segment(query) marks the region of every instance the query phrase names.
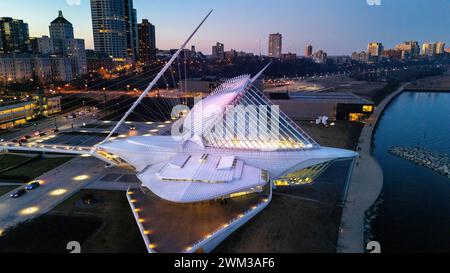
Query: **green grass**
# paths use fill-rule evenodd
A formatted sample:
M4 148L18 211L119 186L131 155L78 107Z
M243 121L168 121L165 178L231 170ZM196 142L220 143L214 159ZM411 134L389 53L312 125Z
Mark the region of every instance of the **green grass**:
M0 196L2 196L15 189L19 187L17 186L0 186Z
M34 220L24 223L12 229L6 230L0 240L0 252L15 253L41 253L68 252L65 247L69 241L80 241L82 253L146 253L145 245L137 226L124 192L112 191L82 190L58 206L47 214L39 217ZM87 194L93 194L97 202L94 206L83 206L81 199Z
M98 231L87 239L83 244L83 252L90 253L146 253L145 245L134 218L124 192L116 191L82 190L71 198L67 200L50 213L57 215L91 217L98 217L102 219L103 224ZM77 206L84 195L91 193L99 201L94 207L85 208Z
M10 154L4 154L0 155L0 173L3 169L4 170L15 165L30 159L30 157L23 156Z
M318 203L301 200L292 197L275 195L270 205L253 219L226 239L215 251L217 253L335 253L336 250L341 213L341 208L334 206L330 206Z
M42 158L34 160L28 163L16 168L12 169L1 174L1 176L10 177L23 177L27 180L32 180L53 169L73 159L73 157L59 157L57 158Z
M31 220L19 225L15 228L6 230L0 238L0 253L59 253L70 252L66 250L67 243L71 241L83 242L102 225L101 219L96 217L73 217L65 216L45 215L38 218Z

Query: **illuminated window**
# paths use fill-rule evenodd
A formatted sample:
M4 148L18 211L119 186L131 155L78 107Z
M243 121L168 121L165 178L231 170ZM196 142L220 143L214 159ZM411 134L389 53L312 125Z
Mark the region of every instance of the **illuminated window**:
M324 171L328 168L331 162L326 162L321 164L316 165L303 169L298 170L288 174L273 181L274 185L278 187L297 186L304 186L313 184L316 178Z
M370 105L364 105L363 108L363 112L370 113L372 113L374 109L374 106Z
M357 113L350 113L349 116L349 120L351 121L355 121L360 122L358 121L363 121L365 117L365 114Z

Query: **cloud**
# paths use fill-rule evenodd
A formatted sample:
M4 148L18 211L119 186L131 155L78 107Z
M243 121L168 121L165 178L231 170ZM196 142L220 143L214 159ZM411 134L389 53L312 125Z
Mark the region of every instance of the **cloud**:
M81 0L66 0L67 4L70 6L80 6L81 4Z

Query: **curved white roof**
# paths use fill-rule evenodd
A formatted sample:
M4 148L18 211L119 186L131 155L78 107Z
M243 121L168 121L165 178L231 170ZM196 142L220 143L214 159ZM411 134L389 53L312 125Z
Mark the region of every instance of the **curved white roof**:
M178 181L162 180L157 175L159 171L163 169L167 165L163 163L150 166L136 176L143 182L143 185L151 190L153 193L166 200L178 203L186 203L199 202L207 200L211 200L229 195L235 193L243 192L259 186L263 186L268 182L261 179L261 170L257 168L243 164L241 174L239 178L230 180L222 183L211 183L187 181L182 182Z
M250 75L245 75L228 80L212 92L211 95L198 102L188 114L184 122L184 128L194 135L201 135L221 118L221 115L226 111L226 107L230 105L241 95L242 95L250 82Z

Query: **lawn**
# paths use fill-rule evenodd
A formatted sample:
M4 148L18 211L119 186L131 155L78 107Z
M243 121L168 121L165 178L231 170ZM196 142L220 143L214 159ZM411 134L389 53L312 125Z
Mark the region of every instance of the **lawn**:
M96 217L73 217L65 216L45 215L21 224L13 229L6 230L0 238L0 253L62 253L67 252L66 247L68 242L75 241L82 243L94 232L102 225L101 219Z
M0 196L1 196L19 187L17 186L0 186Z
M25 162L25 161L30 159L30 157L23 156L19 155L11 154L1 154L0 157L0 172L8 168L20 163Z
M296 123L310 135L313 139L317 141L320 145L330 147L341 148L345 149L356 150L359 137L363 127L364 127L364 124L356 122L344 121L336 121L334 126L325 127L322 125L311 124L311 121L296 121Z
M315 202L301 200L294 197L282 196L274 194L271 204L242 228L235 232L222 243L215 251L218 253L335 253L336 249L341 212L340 208L336 206L331 206Z
M55 208L46 215L39 217L34 220L20 225L9 231L5 231L4 237L0 237L0 252L30 252L34 253L41 252L67 252L66 244L71 241L80 241L82 253L146 253L145 245L137 226L124 192L114 191L82 190ZM81 199L87 194L93 194L97 202L94 206L83 206ZM25 239L29 240L26 244Z
M60 157L56 158L38 158L29 162L29 163L23 165L0 174L0 179L3 177L9 180L14 180L15 177L18 180L27 181L32 180L53 169L73 159L73 157Z

